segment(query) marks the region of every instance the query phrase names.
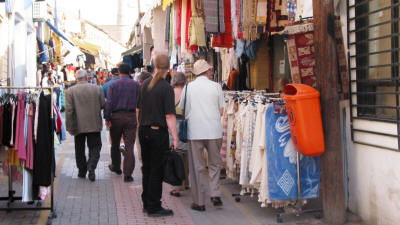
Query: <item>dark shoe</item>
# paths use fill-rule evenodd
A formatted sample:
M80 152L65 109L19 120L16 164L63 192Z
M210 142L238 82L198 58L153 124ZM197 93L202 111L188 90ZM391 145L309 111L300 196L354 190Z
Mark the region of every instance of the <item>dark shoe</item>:
M124 176L124 182L133 182L134 180L132 176Z
M86 178L86 175L87 171L79 171L78 173L78 177L81 178Z
M90 181L94 182L95 180L95 172L93 171L89 171L88 177Z
M212 202L214 206L222 206L223 204L220 197L211 197L211 202Z
M110 171L116 173L117 175L121 175L122 174L122 170L121 169L115 170L112 165L108 165Z
M207 210L205 209L205 205L202 205L202 206L195 204L197 203L192 203L191 205L191 209L198 211L203 211Z
M181 195L179 191L180 190L172 190L170 193L170 195L176 197L180 197Z
M151 217L157 217L172 216L174 214L172 210L168 209L165 209L163 208L157 211L152 212L148 212L148 216Z

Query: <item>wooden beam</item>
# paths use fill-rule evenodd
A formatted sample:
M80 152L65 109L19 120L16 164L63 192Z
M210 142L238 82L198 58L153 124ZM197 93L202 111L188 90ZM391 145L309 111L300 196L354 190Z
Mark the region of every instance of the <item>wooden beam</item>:
M340 118L339 96L337 87L338 73L334 33L334 0L313 0L314 21L315 29L314 33L316 64L317 86L321 94L322 119L324 124L325 146L326 151L321 157L321 193L324 215L324 221L328 224L344 224L346 220L346 214L344 198L343 168L342 143L341 137Z

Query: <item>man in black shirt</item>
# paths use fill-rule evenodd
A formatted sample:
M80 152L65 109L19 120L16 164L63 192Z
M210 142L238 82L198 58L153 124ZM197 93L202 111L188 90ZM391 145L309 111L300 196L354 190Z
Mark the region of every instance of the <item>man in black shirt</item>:
M165 154L169 149L169 139L168 128L173 138L173 148L177 150L178 140L176 128L176 122L174 98L174 91L165 78L168 72L169 66L169 58L165 55L160 55L155 58L155 66L156 68L154 77L145 81L142 86L138 97L137 112L138 120L140 125L139 130L139 138L141 147L142 163L142 188L143 186L142 198L144 209L149 215L153 217L173 215L173 210L165 209L161 206L163 171L163 163Z

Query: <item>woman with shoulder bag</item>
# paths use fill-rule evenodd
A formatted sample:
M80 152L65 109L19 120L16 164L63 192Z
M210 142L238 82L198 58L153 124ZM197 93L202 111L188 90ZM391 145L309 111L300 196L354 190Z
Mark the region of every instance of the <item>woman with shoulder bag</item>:
M177 106L179 105L183 89L187 83L187 79L184 73L180 72L174 72L171 82L172 87L174 88L175 100L175 104L177 123L177 131L179 134L179 121L185 119L184 116L183 111ZM189 150L190 146L189 142L185 143L179 140L178 143L178 152L184 162L185 174L186 179L185 180L181 186L174 189L169 194L176 197L180 197L180 191L185 189L189 187L188 178L189 169L188 168L188 156L187 151ZM172 140L172 138L170 135L170 140Z

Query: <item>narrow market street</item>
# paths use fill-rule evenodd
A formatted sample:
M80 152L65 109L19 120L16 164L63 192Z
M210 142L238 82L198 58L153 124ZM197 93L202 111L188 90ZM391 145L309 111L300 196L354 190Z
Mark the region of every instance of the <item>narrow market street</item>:
M136 224L172 224L181 225L186 224L209 225L247 225L276 224L276 210L269 208L261 208L255 198L243 197L238 204L230 194L240 192L239 186L233 182L223 180L223 197L224 207L220 209L215 209L208 200L205 212L196 212L190 209L191 199L190 190L183 192L180 198L169 196L171 186L164 184L163 202L165 206L172 209L175 213L173 217L151 218L142 212L142 206L140 197L141 191L141 180L140 163L136 156L136 165L133 183L124 183L122 177L110 172L108 166L110 159L108 138L104 129L102 135L103 144L100 161L96 173L96 182L91 182L87 179L81 179L77 177L78 171L75 164L74 147L73 137L69 136L65 142L56 150L57 168L55 183L55 207L57 215L52 224L56 225L89 224L119 225ZM14 212L10 213L0 212L0 225L46 224L49 211L37 212L26 211L20 212ZM284 224L306 225L323 224L321 220L314 219L312 215L303 215L299 217L293 216L284 216ZM2 197L7 195L7 177L1 174L0 183ZM14 186L19 196L20 185L17 181ZM0 207L5 207L5 202L0 202ZM15 206L23 204L19 202L14 202Z

